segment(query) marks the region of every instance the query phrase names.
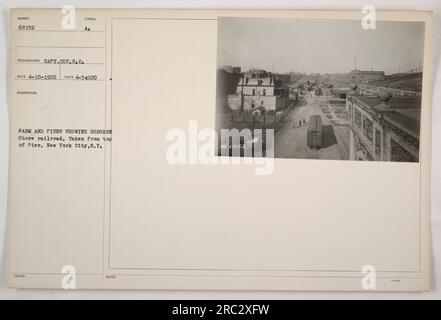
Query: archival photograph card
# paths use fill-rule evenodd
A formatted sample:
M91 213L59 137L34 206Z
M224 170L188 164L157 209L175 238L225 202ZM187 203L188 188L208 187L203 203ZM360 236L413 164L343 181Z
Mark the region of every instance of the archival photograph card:
M9 286L19 288L105 289L292 290L345 291L430 291L429 176L430 169L432 13L380 11L371 16L355 11L138 10L80 9L66 7L59 9L15 9L11 11L11 157L9 195Z

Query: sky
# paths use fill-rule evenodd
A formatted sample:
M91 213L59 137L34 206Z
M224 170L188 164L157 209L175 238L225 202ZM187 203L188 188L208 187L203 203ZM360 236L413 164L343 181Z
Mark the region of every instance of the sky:
M344 73L354 69L355 61L358 70L377 70L384 71L388 74L406 71L422 66L423 60L424 34L424 22L401 22L377 21L375 30L367 30L363 29L359 20L311 20L289 19L259 18L219 18L218 31L218 66L228 65L241 66L244 71L254 67L276 72L283 72L296 71L307 73Z

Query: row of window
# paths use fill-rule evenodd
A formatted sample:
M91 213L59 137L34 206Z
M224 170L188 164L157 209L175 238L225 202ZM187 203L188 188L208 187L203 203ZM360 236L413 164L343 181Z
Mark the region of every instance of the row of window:
M359 110L354 106L354 108L349 107L349 114L352 110L354 114L354 124L373 146L373 150L377 158L381 158L382 152L382 138L383 140L382 132L380 128L374 127L373 121L365 115ZM417 162L419 160L412 155L412 154L396 141L392 138L390 139L391 149L391 161Z
M262 92L262 96L266 96L267 92L266 89L263 89ZM252 94L253 96L256 95L256 89L252 89Z
M364 115L356 108L354 110L354 122L357 127L362 130L363 134L372 145L374 141L374 131L375 133L375 152L377 156L381 156L381 131L376 128L375 127L375 132L374 130L373 121Z

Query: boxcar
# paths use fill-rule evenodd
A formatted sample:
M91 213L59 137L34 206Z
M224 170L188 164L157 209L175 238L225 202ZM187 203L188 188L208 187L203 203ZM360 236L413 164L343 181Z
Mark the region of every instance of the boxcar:
M309 122L307 130L307 144L309 148L314 149L320 149L322 146L322 136L323 134L322 129L322 125L321 116L319 115L312 115L309 120Z

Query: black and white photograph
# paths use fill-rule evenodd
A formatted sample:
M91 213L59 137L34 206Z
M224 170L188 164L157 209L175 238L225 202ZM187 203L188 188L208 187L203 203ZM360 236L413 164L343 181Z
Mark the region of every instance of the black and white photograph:
M115 0L106 4L91 0L90 9L78 0L66 4L56 0L29 7L17 0L3 0L0 47L3 96L0 112L0 199L0 300L55 299L139 299L167 301L145 311L160 314L159 319L240 318L244 315L280 319L298 314L295 307L270 302L275 300L336 299L439 299L441 295L441 201L435 196L441 193L441 108L441 0L401 0L397 3L315 0L278 3L269 1L207 3L197 0L184 5Z
M247 147L261 141L264 151L271 148L274 158L409 162L418 162L424 50L424 22L376 21L375 28L364 28L360 20L322 20L306 19L221 17L218 22L216 123L216 129L220 137L233 132L239 132L240 139L219 139L218 156L258 156L257 152L246 153ZM273 135L274 141L266 139L269 132Z

